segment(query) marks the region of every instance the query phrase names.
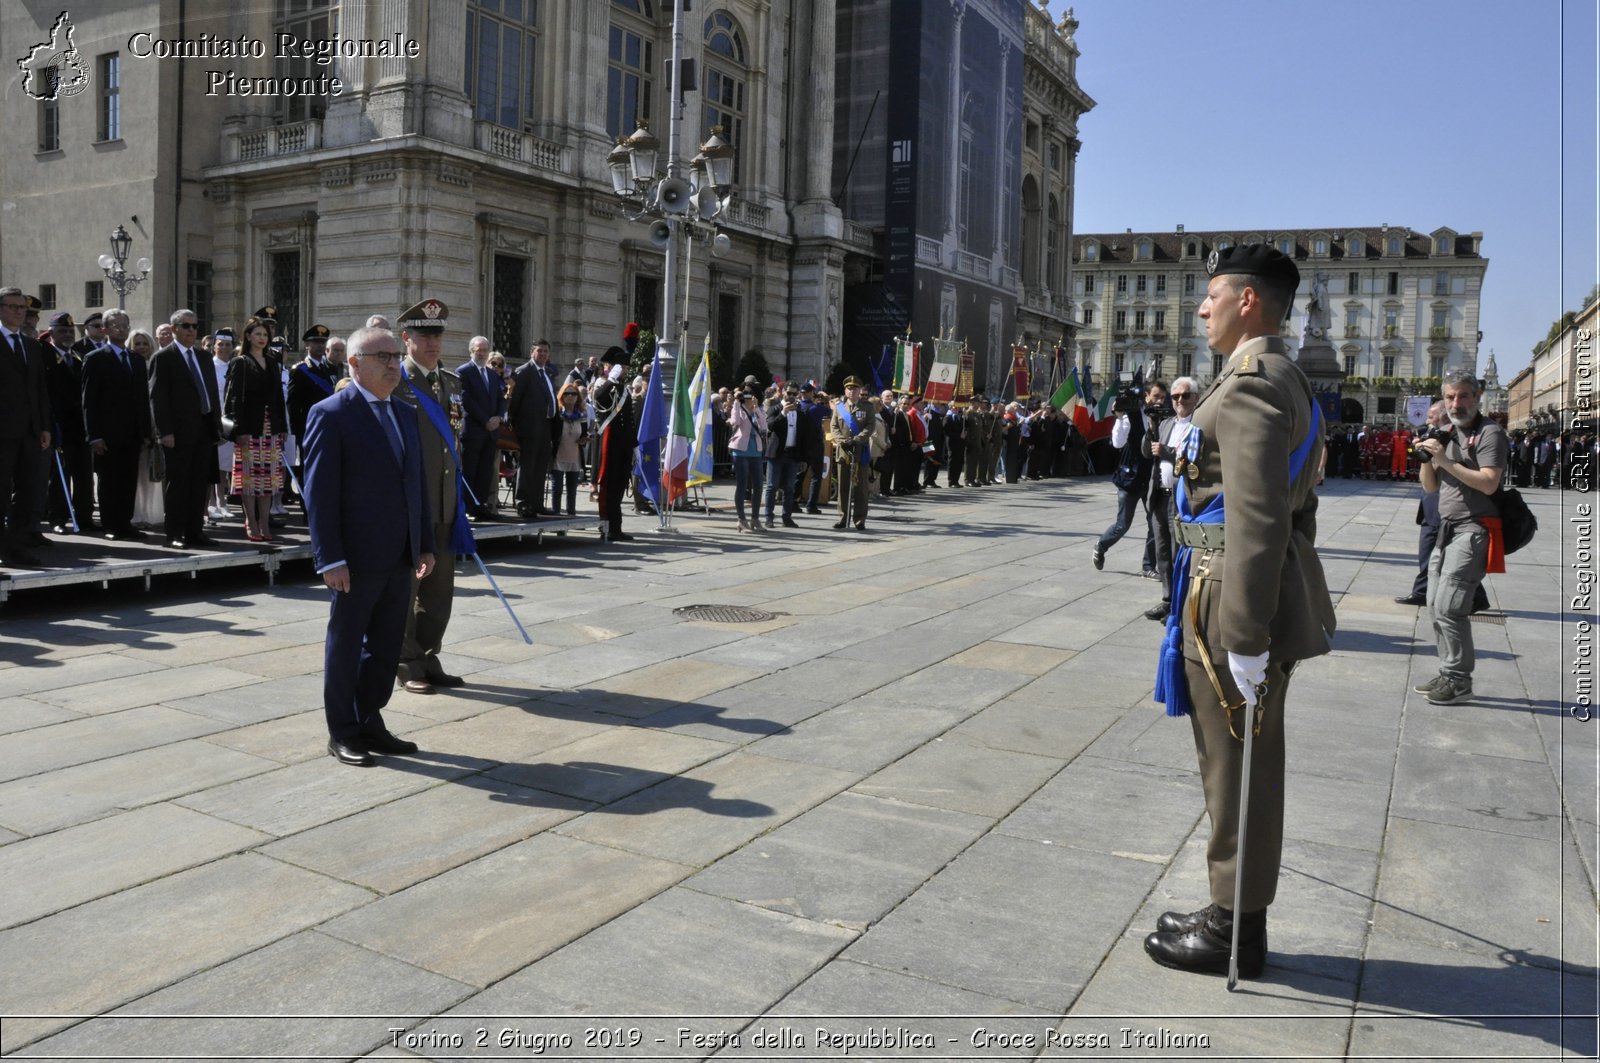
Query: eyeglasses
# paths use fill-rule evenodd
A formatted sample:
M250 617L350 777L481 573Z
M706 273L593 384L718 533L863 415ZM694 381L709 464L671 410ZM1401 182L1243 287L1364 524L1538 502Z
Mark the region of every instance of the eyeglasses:
M174 328L189 329L196 329L198 326L197 322L178 322L173 326Z
M7 309L26 309L29 304L25 302L0 302L0 308Z
M1172 393L1170 396L1173 401L1192 401L1193 397L1192 393L1186 392L1180 393Z
M363 360L370 359L385 364L396 364L401 360L402 354L398 352L391 352L367 351L357 356Z

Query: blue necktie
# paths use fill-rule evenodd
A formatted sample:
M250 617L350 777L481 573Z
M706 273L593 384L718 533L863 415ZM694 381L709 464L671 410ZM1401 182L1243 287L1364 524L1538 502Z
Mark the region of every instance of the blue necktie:
M398 463L404 465L404 445L392 412L390 400L376 400L376 405L378 409L378 418L384 429L394 455Z

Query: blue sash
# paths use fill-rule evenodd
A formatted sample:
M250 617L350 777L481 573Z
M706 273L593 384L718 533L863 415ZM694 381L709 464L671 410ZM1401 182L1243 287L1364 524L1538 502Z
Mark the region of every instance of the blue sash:
M1154 700L1165 705L1167 716L1187 716L1193 707L1187 681L1183 653L1182 607L1189 593L1191 547L1180 545L1173 560L1170 602L1165 634L1159 657L1155 685ZM1183 523L1222 524L1225 518L1223 491L1218 491L1200 513L1191 515L1187 487L1187 477L1180 475L1176 486L1177 518ZM1319 407L1312 402L1312 424L1303 441L1291 454L1288 479L1291 486L1299 476L1321 431L1322 419ZM1184 457L1191 463L1198 462L1201 446L1201 431L1191 425L1184 449Z
M447 416L439 405L422 389L412 385L411 390L417 401L418 407L446 443L457 473L457 507L452 527L451 540L451 551L458 555L476 555L475 539L465 513L465 497L468 492L457 453L454 435ZM411 383L403 363L400 368L403 379Z
M334 385L324 377L312 371L304 362L295 366L295 370L299 371L304 377L312 382L323 391L325 397L333 395L335 391Z
M846 402L842 399L836 407L842 422L853 438L859 433L860 429ZM869 438L862 442L858 455L858 465L869 465L871 453L871 442Z

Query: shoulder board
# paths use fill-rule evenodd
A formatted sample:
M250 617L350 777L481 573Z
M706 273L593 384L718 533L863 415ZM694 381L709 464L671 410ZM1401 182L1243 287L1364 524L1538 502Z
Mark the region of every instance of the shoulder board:
M1235 374L1247 374L1258 375L1261 371L1260 358L1252 351L1242 356L1240 361L1234 370Z

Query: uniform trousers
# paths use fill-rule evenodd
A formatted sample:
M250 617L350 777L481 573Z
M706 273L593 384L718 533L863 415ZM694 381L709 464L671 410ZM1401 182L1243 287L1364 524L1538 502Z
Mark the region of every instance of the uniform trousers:
M407 611L403 642L397 669L393 673L402 681L436 678L445 674L438 657L452 610L455 568L451 542L453 522L434 526L435 566L427 577L417 582L411 606Z
M970 441L966 445L964 475L968 485L976 484L987 481L987 466L988 462L987 447L983 444Z
M965 468L966 450L966 445L964 440L959 437L947 440L949 464L947 476L947 483L952 487L959 486Z
M839 484L839 498L838 502L841 521L848 520L856 526L864 525L868 509L868 478L865 466L847 456L839 460L838 468Z
M343 593L331 591L331 610L325 645L324 708L330 738L343 742L386 731L380 710L390 701L405 628L414 574L409 562L402 558L393 568L351 573L351 590Z
M1185 670L1193 707L1190 715L1206 805L1212 828L1206 852L1212 902L1232 910L1238 862L1239 808L1243 761L1243 742L1231 735L1227 717L1199 660L1185 659ZM1247 827L1241 911L1248 913L1267 908L1274 901L1282 854L1285 758L1283 719L1289 676L1288 671L1274 661L1267 666L1267 687L1260 733L1254 737L1250 803ZM1213 661L1225 693L1237 700L1237 691L1228 669L1225 651L1213 650ZM1234 712L1234 728L1242 737L1247 713L1253 719L1254 709L1241 709Z

